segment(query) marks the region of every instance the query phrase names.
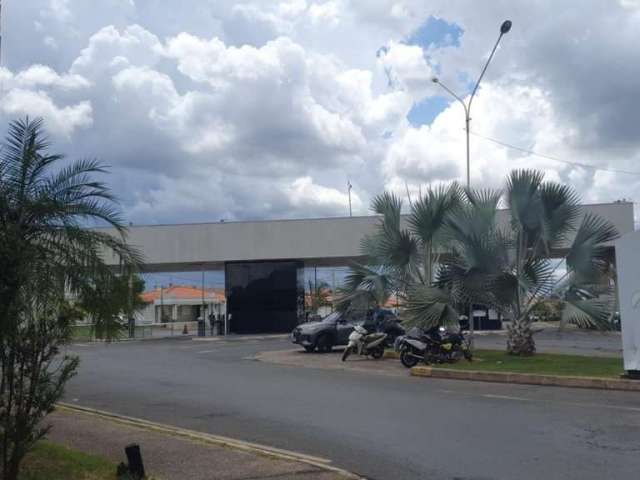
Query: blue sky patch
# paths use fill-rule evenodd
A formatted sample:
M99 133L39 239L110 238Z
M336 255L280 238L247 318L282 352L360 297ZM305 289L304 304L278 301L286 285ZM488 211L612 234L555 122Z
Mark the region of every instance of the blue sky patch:
M428 20L419 27L407 38L406 43L412 45L418 45L425 49L431 46L437 47L456 46L460 46L460 38L465 31L455 23L449 23L442 19L431 16Z
M440 113L449 105L450 101L446 98L441 96L430 97L414 104L407 117L411 124L416 127L427 124L431 124L436 117Z

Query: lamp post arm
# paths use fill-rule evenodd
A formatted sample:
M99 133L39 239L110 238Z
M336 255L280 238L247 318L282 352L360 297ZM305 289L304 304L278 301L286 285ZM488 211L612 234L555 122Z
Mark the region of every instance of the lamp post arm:
M474 87L471 95L469 101L468 109L470 112L471 104L478 89L481 81L495 53L503 35L501 32L490 54L489 58L488 58Z
M446 91L460 103L461 103L464 109L465 113L465 117L468 117L468 109L467 104L465 104L464 100L455 93L444 84L438 80L437 84L440 86Z

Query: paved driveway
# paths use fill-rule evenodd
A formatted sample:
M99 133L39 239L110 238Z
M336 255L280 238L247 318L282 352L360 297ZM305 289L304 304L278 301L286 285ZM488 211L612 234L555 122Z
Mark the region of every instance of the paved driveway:
M185 338L108 345L98 344L73 348L82 358L79 375L69 385L67 401L203 431L220 434L333 459L337 465L376 479L570 479L635 478L640 470L640 394L631 393L425 379L276 365L250 360L258 351L288 349L286 340L196 342Z

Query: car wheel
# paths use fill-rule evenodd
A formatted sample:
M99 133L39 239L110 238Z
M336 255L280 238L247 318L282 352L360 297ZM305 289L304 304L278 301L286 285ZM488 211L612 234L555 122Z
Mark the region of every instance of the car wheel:
M308 346L304 346L304 348L306 351L306 352L310 353L314 352L315 348L315 345L310 345Z
M333 345L331 339L329 335L321 335L318 339L316 343L319 352L326 353L327 353L331 352Z

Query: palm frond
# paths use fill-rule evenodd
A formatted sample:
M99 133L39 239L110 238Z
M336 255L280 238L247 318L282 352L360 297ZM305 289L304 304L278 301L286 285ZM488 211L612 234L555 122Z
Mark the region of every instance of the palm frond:
M616 228L612 223L597 215L589 213L584 215L581 224L576 232L574 240L566 257L567 266L578 278L580 282L587 282L607 270L609 263L612 261L609 243L618 238L619 234Z
M460 206L461 198L461 193L458 185L455 183L449 186L441 185L435 188L429 188L423 196L413 203L408 220L412 233L420 239L423 245L435 243L444 226L449 215Z
M539 171L523 169L521 170L513 170L508 177L506 190L507 196L507 202L509 207L513 227L515 231L534 231L540 228L541 209L542 207L539 196L539 189L544 177L543 173Z
M441 288L431 287L424 285L414 285L408 292L407 299L404 305L405 323L408 326L418 326L424 328L428 328L441 325L458 325L460 315L453 307L454 302L446 290Z
M397 288L396 282L393 273L381 267L376 268L367 266L352 262L349 272L345 277L344 282L339 295L336 301L337 305L343 307L353 302L357 299L360 300L364 298L369 302L380 306L384 305Z
M402 200L393 193L389 192L385 192L373 198L372 207L373 212L383 217L382 221L387 225L389 229L396 230L400 230L402 204Z
M569 186L560 184L555 182L544 182L540 187L540 199L542 206L541 236L547 253L548 254L552 248L560 246L566 239L567 234L571 231L575 229L575 223L580 213L579 198L575 191Z
M576 295L571 295L564 299L564 307L562 313L562 322L574 324L582 328L595 328L599 330L609 330L614 327L610 321L612 310L613 300L610 295L593 298L581 298Z

